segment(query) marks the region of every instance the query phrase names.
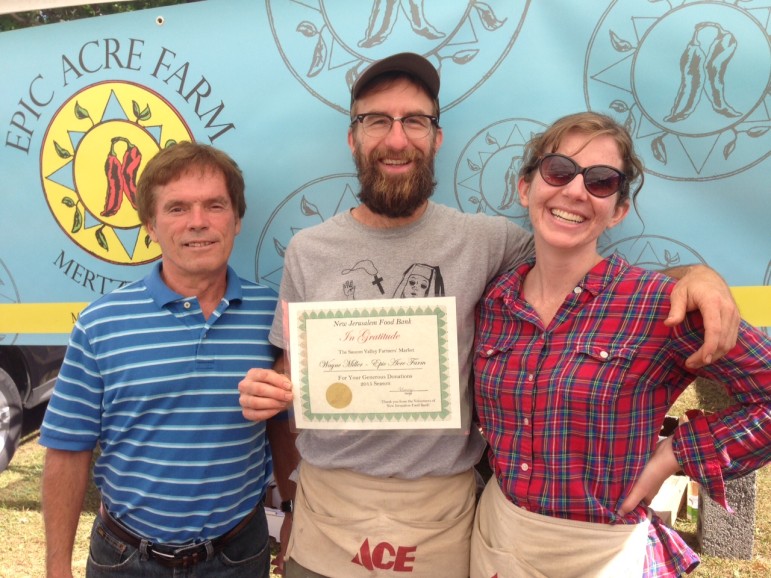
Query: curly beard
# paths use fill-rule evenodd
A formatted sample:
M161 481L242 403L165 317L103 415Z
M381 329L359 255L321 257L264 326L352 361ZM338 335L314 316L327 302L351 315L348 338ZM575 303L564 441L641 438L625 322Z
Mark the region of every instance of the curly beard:
M434 176L434 160L436 149L432 144L428 157L415 149L398 153L374 149L367 158L361 150L361 146L357 143L354 156L361 188L357 198L374 213L391 218L409 217L431 197L436 187ZM414 169L405 175L387 175L380 172L378 162L384 158L414 162Z

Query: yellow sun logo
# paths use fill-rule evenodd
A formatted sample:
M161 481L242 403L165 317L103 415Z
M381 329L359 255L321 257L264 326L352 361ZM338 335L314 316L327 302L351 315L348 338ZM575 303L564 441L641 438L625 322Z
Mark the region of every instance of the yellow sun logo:
M145 87L122 81L98 83L85 88L66 101L55 114L44 137L40 156L42 184L50 210L62 230L81 248L98 258L115 264L140 265L160 258L160 247L151 241L136 212L136 185L146 163L161 149L182 141L193 141L192 134L181 116L163 97Z

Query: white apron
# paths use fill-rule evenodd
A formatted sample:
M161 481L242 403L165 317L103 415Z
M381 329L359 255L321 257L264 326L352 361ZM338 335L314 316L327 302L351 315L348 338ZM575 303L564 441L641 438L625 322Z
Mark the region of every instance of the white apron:
M474 514L476 485L473 470L452 476L426 477L415 480L371 477L345 470L327 470L302 462L299 472L291 536L288 543L287 556L305 568L324 576L352 578L380 576L409 576L415 578L467 578L471 529Z
M472 534L470 578L620 578L642 577L649 522L633 525L611 525L561 519L530 512L513 504L504 496L495 477L488 482L478 505Z

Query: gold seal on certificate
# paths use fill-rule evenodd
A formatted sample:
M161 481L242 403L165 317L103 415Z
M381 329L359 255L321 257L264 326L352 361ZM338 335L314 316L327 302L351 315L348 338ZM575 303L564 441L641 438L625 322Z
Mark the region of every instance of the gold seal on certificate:
M337 409L342 409L348 407L352 400L352 391L347 385L339 382L335 382L328 387L326 393L326 398L329 405Z
M297 303L288 303L285 318L288 326L291 373L295 387L294 416L296 427L302 429L457 429L461 427L460 394L458 371L456 315L454 297Z

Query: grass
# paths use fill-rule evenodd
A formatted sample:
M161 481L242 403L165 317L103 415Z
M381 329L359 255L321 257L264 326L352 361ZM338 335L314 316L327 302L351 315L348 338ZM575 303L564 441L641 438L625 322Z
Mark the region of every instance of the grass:
M40 498L40 484L42 477L44 450L38 443L39 433L37 429L42 419L43 408L37 408L25 416L24 437L8 469L0 474L0 536L4 536L4 547L0 549L0 578L40 578L45 576L45 543ZM99 506L99 497L95 487L91 484L87 493L77 532L73 554L73 578L84 578L91 527Z
M39 411L26 416L31 423L25 423L26 434L9 468L0 475L0 534L5 538L3 547L0 551L0 578L38 578L45 575L44 556L45 547L40 502L40 481L42 473L43 449L38 443L37 427L42 416ZM702 578L763 578L771 576L771 467L758 471L754 554L752 560L731 560L702 555L702 563L691 576ZM73 570L75 578L84 578L90 529L98 506L98 495L92 487L87 494L85 508L80 520L73 558ZM686 408L698 407L714 410L725 404L720 389L702 382L690 387L672 409L672 415L681 415ZM675 527L689 544L698 552L695 524L679 518Z
M0 578L39 578L45 575L45 544L40 499L40 482L42 477L44 450L38 443L38 430L33 430L25 435L8 469L0 475L0 535L6 537L4 548L0 549ZM80 519L73 557L73 572L75 577L85 577L85 563L88 552L88 542L91 527L99 502L96 490L92 485L88 492L84 509ZM39 426L43 410L39 408L25 415L25 431L30 429L29 421Z

